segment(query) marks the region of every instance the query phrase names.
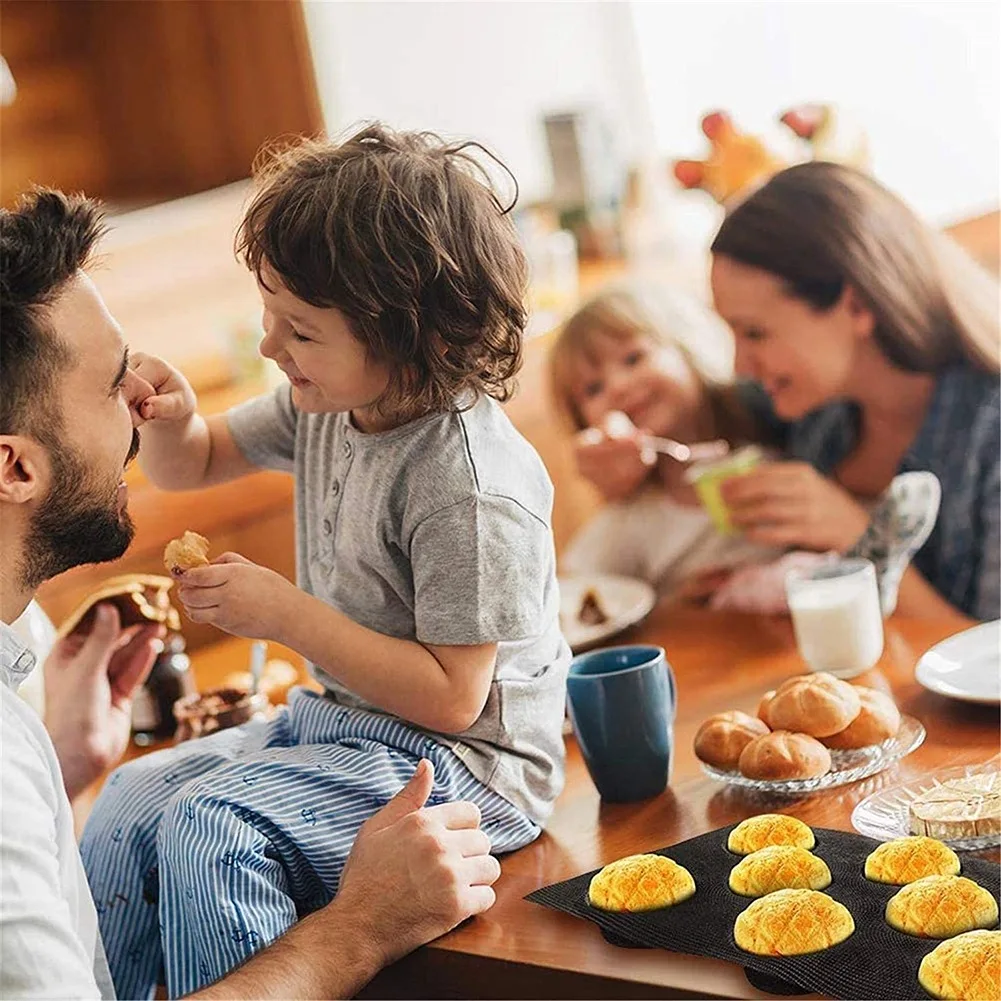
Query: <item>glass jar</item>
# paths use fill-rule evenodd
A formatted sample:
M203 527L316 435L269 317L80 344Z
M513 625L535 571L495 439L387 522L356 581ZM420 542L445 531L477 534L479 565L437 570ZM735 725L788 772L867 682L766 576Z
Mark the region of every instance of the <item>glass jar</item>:
M143 686L135 694L132 706L132 722L133 740L139 746L146 747L157 741L170 739L174 736L177 723L172 709L176 701L195 692L196 687L190 667L190 660L185 651L185 640L179 632L169 632L163 643L163 648L155 660L153 667Z

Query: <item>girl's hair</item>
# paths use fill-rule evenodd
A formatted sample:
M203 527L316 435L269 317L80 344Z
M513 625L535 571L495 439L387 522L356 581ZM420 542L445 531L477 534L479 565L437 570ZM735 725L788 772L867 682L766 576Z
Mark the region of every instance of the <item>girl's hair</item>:
M732 381L733 346L729 330L713 313L692 297L673 289L629 283L606 288L580 307L563 325L551 350L550 363L552 393L560 419L573 432L587 427L573 396L574 369L580 360L594 358L602 339L623 340L636 337L647 338L656 345L674 347L680 352L705 388L716 419L718 433L732 440L752 440L755 432L750 416L739 402Z
M848 285L875 317L875 341L891 363L906 371L933 372L963 360L989 373L999 374L998 284L948 237L928 226L895 195L863 172L832 163L812 162L783 170L727 215L712 245L712 252L765 271L785 281L789 293L821 311L832 308Z
M507 400L522 356L527 266L509 215L511 205L502 204L475 152L487 152L473 142L448 142L429 132L397 132L373 123L342 141L304 140L284 150L264 150L255 167L256 190L237 234L237 251L264 286L272 274L295 296L315 306L340 309L371 358L388 366L392 379L379 407L387 412L410 413L454 409L457 399L475 399L480 393Z

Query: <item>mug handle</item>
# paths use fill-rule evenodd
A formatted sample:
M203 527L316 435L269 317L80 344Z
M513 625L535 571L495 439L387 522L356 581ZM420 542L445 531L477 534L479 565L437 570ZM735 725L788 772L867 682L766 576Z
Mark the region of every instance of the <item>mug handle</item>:
M664 662L667 675L671 701L670 714L672 719L675 718L677 705L676 684L672 666L665 656Z

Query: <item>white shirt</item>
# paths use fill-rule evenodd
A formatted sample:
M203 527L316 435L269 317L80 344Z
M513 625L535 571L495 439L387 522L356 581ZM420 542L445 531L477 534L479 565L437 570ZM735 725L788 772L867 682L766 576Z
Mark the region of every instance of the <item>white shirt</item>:
M0 999L111 998L115 997L98 929L97 916L75 839L73 818L55 750L42 722L35 711L14 694L35 665L35 659L8 625L0 623L0 870Z
M662 489L651 487L622 502L607 504L571 541L561 560L565 572L572 574L603 573L635 577L650 583L661 595L670 594L700 572L718 569L731 569L748 564L767 562L779 556L782 550L753 544L738 536L722 536L716 531L709 516L702 507L683 505L674 500Z

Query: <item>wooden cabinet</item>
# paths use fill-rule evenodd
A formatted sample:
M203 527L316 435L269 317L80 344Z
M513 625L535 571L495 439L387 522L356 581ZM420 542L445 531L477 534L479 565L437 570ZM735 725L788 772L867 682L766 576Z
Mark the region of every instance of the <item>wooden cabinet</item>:
M322 121L300 0L4 0L0 12L0 43L19 89L14 102L0 113L3 141L0 153L0 200L7 205L31 183L84 191L114 203L130 205L160 201L210 189L249 176L252 161L261 144L278 135L320 132Z

